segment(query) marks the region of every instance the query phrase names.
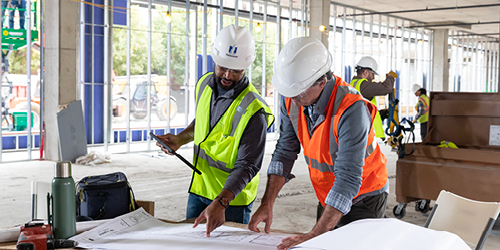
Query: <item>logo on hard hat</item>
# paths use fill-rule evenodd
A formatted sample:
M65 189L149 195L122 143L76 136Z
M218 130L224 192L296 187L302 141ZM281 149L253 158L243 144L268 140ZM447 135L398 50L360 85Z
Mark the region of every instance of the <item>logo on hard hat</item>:
M226 54L227 56L235 58L238 58L238 56L236 56L237 50L238 49L235 45L233 46L229 46L228 54L227 52Z

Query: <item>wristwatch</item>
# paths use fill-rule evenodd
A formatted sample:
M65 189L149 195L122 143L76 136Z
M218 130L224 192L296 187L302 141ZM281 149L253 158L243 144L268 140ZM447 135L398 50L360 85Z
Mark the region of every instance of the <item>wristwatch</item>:
M221 197L218 199L220 204L225 208L228 208L229 204L229 200L225 197Z

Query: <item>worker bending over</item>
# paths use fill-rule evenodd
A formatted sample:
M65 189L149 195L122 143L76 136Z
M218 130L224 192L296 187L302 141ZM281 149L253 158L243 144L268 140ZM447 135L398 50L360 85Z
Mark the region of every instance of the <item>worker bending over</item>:
M269 232L273 216L273 205L278 193L286 182L294 177L291 173L294 162L302 148L316 195L324 210L318 212L320 218L310 232L283 239L279 249L286 249L340 226L364 218L380 218L384 216L388 193L388 175L386 165L386 159L375 140L375 135L372 125L377 108L364 98L353 88L331 72L332 56L321 42L314 38L302 37L290 40L279 53L276 70L272 80L274 88L285 97L282 101L280 135L268 171L268 181L261 205L253 215L248 226L250 230L259 232L257 225L261 222L265 222L265 231Z
M197 217L194 227L206 218L206 235L210 237L210 232L221 225L226 221L238 222L247 224L250 218L251 208L256 196L259 177L258 173L261 167L264 153L267 129L271 126L274 120L271 110L245 75L245 69L251 65L255 58L255 43L252 34L244 27L231 25L222 29L217 36L212 46L212 56L215 63L215 71L204 74L197 82L195 93L196 109L195 120L178 135L168 134L160 136L161 140L174 150L185 144L194 140L194 164L203 174L193 174L189 191L186 219ZM166 149L162 147L164 153L169 153Z

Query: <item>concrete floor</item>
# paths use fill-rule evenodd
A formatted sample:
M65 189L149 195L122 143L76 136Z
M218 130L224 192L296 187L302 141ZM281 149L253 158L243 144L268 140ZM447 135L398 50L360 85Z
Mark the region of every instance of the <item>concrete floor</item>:
M124 172L127 176L137 199L155 201L155 217L175 221L180 221L184 219L187 199L187 192L190 182L191 170L175 157L154 151L146 153L113 154L111 163L102 164L94 166L73 165L73 175L76 182L84 176L103 174L119 171ZM32 180L45 181L50 182L53 176L54 162L46 161L31 161L29 162L5 163L0 165L1 177L0 198L2 202L0 206L0 228L18 225L30 220L30 184ZM281 191L274 208L273 229L301 232L308 232L315 224L317 199L311 186L306 164L300 155L293 172L296 178L287 184ZM392 210L397 203L395 199L395 176L397 156L387 145L380 144L382 150L388 159L388 166L390 182L390 193L386 213L386 217L394 217ZM267 167L270 162L275 143L274 135L270 134L267 144L257 199L254 204L254 211L258 207L265 188ZM414 202L407 205L406 215L402 220L415 224L423 226L428 216L414 210ZM483 250L500 249L500 231L494 231L487 240ZM192 153L192 147L187 146L177 152L190 160Z

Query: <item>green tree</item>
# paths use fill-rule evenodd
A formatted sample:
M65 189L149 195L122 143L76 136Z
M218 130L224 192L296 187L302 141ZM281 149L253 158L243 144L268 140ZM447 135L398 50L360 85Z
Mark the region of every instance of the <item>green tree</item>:
M264 50L263 37L265 34L266 38L266 50L265 73L266 73L265 78L266 90L272 85L273 67L275 56L275 42L276 38L275 25L271 24L266 26L266 32L264 35L262 32L258 33L253 32L256 39L256 58L253 64L252 73L252 82L260 92L262 88L263 60L263 48ZM260 94L264 95L267 93L262 93Z
M147 74L147 52L148 30L148 19L144 17L143 9L132 8L131 19L132 26L131 29L131 63L130 68L132 76L133 75ZM125 27L118 26L113 31L113 65L116 75L126 75L126 65L127 31ZM162 42L162 33L152 31L151 36L151 49L152 47L151 69L152 73L157 73L159 70L165 63L162 64L162 59L165 59L157 56L157 51L165 51L166 47Z
M147 40L148 20L144 14L144 9L132 8L131 19L132 26L131 37L131 63L130 67L131 75L141 75L147 73ZM166 75L167 67L167 39L168 35L167 31L168 24L166 21L166 10L160 6L153 12L152 20L151 47L151 74ZM185 68L184 64L185 58L185 13L172 13L172 20L171 25L172 29L171 36L171 74L170 85L182 85L184 81L184 74ZM113 65L116 75L126 75L126 66L127 31L125 27L115 27L113 34Z
M27 58L27 54L26 47L21 48L23 49L16 50L12 53L9 59L9 73L12 74L27 74L26 68ZM40 53L38 50L32 49L31 52L31 74L38 74L36 73L40 66Z
M170 61L171 73L170 85L184 85L185 64L186 22L186 13L184 9L173 9L171 13L171 57ZM147 33L148 25L147 10L135 7L131 9L131 21L132 25L131 30L131 66L130 64L131 75L139 75L147 73ZM163 6L157 6L152 12L152 22L153 26L152 35L152 45L151 71L153 74L166 75L168 28L168 23L166 21L167 8ZM263 37L265 34L266 44L266 59L265 63L266 69L266 86L270 87L273 71L273 63L275 54L276 24L269 23L266 34L253 32L256 42L256 58L252 66L252 82L260 91L262 84L262 73ZM126 27L116 27L113 31L113 65L116 75L122 76L126 74ZM203 39L203 15L195 11L190 11L190 17L197 17L197 35L196 40L200 47ZM215 23L211 22L216 12L210 9L207 18L209 21L207 25L208 34L207 39L208 49L207 53L210 54L210 45L214 38L211 33L214 29ZM234 23L236 19L225 15L223 19L224 26ZM249 20L239 19L239 25L245 26L249 29ZM195 32L191 30L189 35L192 36ZM201 48L198 48L199 53L201 54Z

